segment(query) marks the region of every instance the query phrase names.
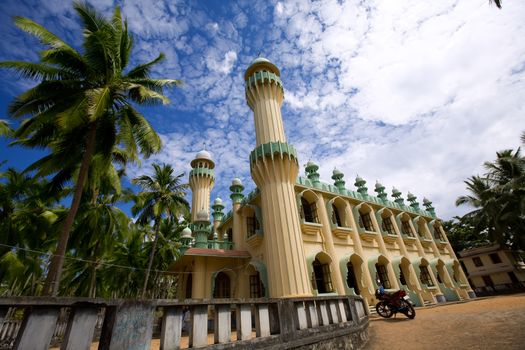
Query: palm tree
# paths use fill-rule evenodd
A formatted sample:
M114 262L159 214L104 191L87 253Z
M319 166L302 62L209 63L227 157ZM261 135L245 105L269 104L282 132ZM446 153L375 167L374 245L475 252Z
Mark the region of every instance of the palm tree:
M120 209L116 205L121 196L114 194L99 194L95 201L86 201L81 204L71 235L72 240L77 248L71 254L76 260L66 266L65 273L69 282L67 286L61 289L77 296L98 297L96 296L110 297L109 291L105 289L104 283L96 283L102 278L96 273L104 261L109 261L118 242L123 242L128 235L131 219Z
M475 176L466 181L467 189L472 195L459 197L456 202L457 205L468 204L477 209L463 216L463 220L469 220L474 226L474 233L480 233L487 230L489 240L518 249L525 249L525 160L518 147L518 151L508 150L497 152L497 159L492 162L485 162L486 173L483 177ZM521 137L523 142L525 138L525 132Z
M57 227L64 216L64 209L57 205L59 197L50 196L47 187L46 181L33 178L11 168L0 174L0 235L0 294L5 293L17 295L34 295L41 287L43 268L47 261L47 253L56 242Z
M184 173L178 175L174 175L174 170L170 165L166 164L161 165L153 164L154 173L153 176L143 175L133 179L133 183L142 186L142 191L137 195L135 204L132 208L132 215L138 215L137 224L146 225L153 221L153 227L154 237L149 258L147 269L141 296L144 299L157 244L161 233L161 222L163 217L168 217L174 219L188 211L189 207L188 203L184 198L186 189L188 188L188 184L181 184Z
M12 69L24 77L41 80L39 84L16 97L9 107L11 117L29 116L16 131L17 143L29 147L46 147L51 153L28 168L38 170L37 176L53 175L52 183L59 186L72 178L76 182L70 209L61 229L58 244L50 265L43 294L57 295L68 239L81 199L92 158L97 155L109 161L117 145L123 148L131 160L137 159L139 153L146 157L160 150L161 140L146 119L134 107L132 103L141 104L169 103L168 99L163 95L163 88L180 84L178 80L149 78L152 67L164 59L163 53L150 62L128 69L133 40L127 29L127 21L122 20L120 9L116 8L111 19L104 18L87 4L75 3L74 8L82 21L84 38L82 51L78 51L40 25L26 18L17 17L14 22L19 28L37 37L47 48L40 52L40 63L14 61L0 62L0 67Z

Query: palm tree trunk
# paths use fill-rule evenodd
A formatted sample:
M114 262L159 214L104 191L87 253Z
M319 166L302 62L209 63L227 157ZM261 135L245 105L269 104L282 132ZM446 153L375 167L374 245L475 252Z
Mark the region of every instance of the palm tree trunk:
M55 296L58 294L58 290L69 236L81 199L85 181L93 154L95 144L96 132L96 123L92 123L89 129L86 144L86 149L84 153L70 209L62 226L56 251L53 255L49 268L42 294L46 296Z
M96 298L96 279L97 269L98 265L97 258L99 255L100 240L97 240L96 247L95 245L93 256L90 258L94 260L93 261L90 265L92 265L90 267L92 270L88 295L92 298Z
M146 298L145 297L147 286L148 281L153 261L158 240L160 229L160 218L155 219L155 236L150 254L148 265L146 272L146 274L143 288L141 296L142 299Z

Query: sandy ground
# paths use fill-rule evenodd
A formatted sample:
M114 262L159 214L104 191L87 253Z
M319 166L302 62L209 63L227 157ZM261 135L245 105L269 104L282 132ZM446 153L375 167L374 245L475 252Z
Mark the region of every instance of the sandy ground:
M442 349L472 349L525 350L525 294L518 294L514 295L490 297L471 301L424 308L416 308L416 319L410 320L400 313L395 319L384 319L377 316L371 319L369 332L370 338L364 350L394 350L398 349L409 350Z
M399 313L396 318L386 319L375 316L371 317L369 332L370 338L364 350L432 350L436 349L487 350L493 349L502 350L525 350L525 294L481 298L466 302L453 303L423 308L416 308L416 317L412 321ZM150 350L156 350L160 348L160 339L152 339ZM183 337L181 348L188 348L187 337ZM93 343L90 350L98 350L98 343ZM208 344L213 344L213 335L209 334ZM235 332L232 332L232 342L236 337Z

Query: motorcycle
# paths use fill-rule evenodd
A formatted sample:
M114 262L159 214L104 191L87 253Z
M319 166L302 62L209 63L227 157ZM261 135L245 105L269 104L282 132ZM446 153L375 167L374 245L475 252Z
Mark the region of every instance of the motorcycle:
M376 298L380 301L375 306L377 312L380 316L385 318L389 318L398 313L398 312L402 313L410 319L413 319L415 316L415 310L412 303L407 295L406 291L400 290L393 292L386 292L381 284L375 293Z

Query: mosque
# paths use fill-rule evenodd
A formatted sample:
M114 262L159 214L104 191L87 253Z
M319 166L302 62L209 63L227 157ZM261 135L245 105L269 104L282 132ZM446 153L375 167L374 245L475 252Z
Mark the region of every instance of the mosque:
M429 200L423 199L422 208L413 194L408 193L405 202L399 190L393 189L391 201L381 183L376 183L374 193L369 193L365 180L357 176L355 181L356 191L346 188L344 174L336 169L332 177L333 183L321 182L318 171L319 167L311 161L307 163L304 176L299 176L299 164L296 151L286 140L281 113L284 91L278 67L265 58L259 57L251 63L244 75L246 100L253 113L255 122L256 144L250 155L250 167L251 175L257 187L250 193L243 193L244 187L240 179L233 179L231 187L232 212L223 213L225 206L220 198L215 199L210 208L210 192L214 185L214 161L207 151L200 151L192 161L189 182L192 192L191 224L182 233L183 255L173 264L173 270L181 275L177 293L178 299L245 298L278 298L331 295L360 295L369 307L376 304L374 293L379 280L386 289L405 289L413 302L419 306L471 298L475 296Z

